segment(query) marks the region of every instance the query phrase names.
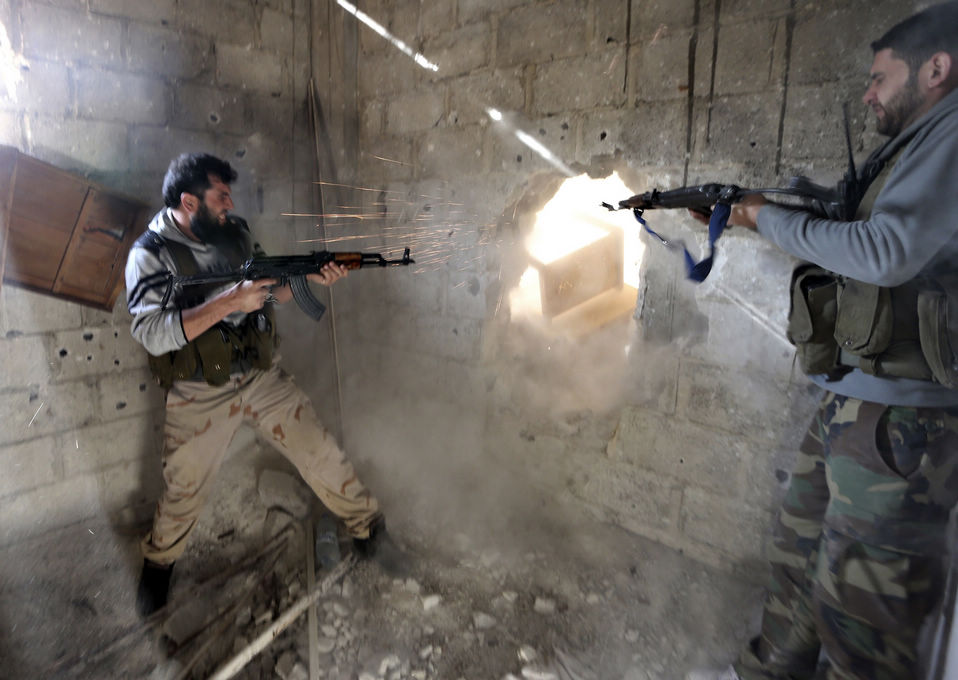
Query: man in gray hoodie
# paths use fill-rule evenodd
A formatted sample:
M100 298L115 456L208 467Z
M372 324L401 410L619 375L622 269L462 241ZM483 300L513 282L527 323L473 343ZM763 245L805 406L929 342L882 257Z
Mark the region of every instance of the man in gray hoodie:
M752 229L805 262L794 271L788 332L804 371L827 392L800 448L770 555L772 575L760 632L724 677L745 679L834 677L879 679L923 677L922 629L943 594L948 517L958 498L958 250L958 1L932 7L898 24L872 44L874 57L864 101L876 115L878 132L891 138L863 166L851 221L831 219L809 212L769 204L757 195L734 207L729 223Z
M171 162L163 184L165 206L130 250L125 271L128 307L133 317L131 335L147 349L150 368L157 382L167 390L163 459L164 491L158 503L151 531L141 543L144 560L136 607L144 617L166 604L173 563L183 552L229 445L240 424L249 424L292 463L327 508L343 521L361 556L369 556L386 540L385 525L378 503L361 481L335 440L320 423L307 396L274 361L275 327L270 304L288 302L293 296L288 285L280 287L275 279L174 287L170 303L165 300L170 274L189 275L237 269L253 251L248 225L230 213L233 207L230 184L237 176L230 164L207 154L184 154ZM306 278L320 285L331 285L348 273L343 267L331 262Z

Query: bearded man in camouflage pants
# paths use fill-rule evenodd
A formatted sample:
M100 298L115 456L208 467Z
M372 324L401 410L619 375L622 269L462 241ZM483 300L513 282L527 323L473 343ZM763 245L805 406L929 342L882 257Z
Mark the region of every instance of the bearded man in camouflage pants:
M771 554L772 578L760 633L723 677L796 679L817 677L880 680L921 678L928 660L921 640L943 591L949 515L958 498L958 276L958 5L954 0L930 8L898 24L872 45L874 60L864 101L876 114L878 132L891 138L861 167L857 191L842 214L829 215L768 204L758 195L736 205L729 223L753 229L805 263L793 275L789 332L804 371L827 391L799 453Z

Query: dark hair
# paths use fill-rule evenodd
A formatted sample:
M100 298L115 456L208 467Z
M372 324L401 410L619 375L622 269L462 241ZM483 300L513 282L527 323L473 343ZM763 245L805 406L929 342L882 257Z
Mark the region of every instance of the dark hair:
M876 53L884 49L891 48L895 55L906 63L913 75L934 53L947 52L958 60L958 1L952 0L928 8L900 22L871 44L872 51Z
M171 162L164 179L162 190L165 204L171 208L177 208L180 204L180 197L183 191L202 198L205 191L211 187L209 175L214 175L227 184L233 182L237 177L237 172L231 167L229 163L209 154L198 154L184 153Z

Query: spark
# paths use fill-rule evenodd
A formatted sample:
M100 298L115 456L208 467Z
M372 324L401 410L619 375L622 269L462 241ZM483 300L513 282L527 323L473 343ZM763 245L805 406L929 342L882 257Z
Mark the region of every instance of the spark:
M39 407L30 421L28 425L28 427L32 426L32 425L36 419L40 411L43 407L45 402L41 402L40 406Z
M427 60L421 53L415 52L401 40L394 36L384 27L354 5L344 0L337 0L337 3L347 11L352 14L359 20L391 43L398 49L411 58L422 68L438 72L439 66Z
M411 163L407 163L402 161L396 160L369 154L374 158L385 162L392 163L400 165L412 165Z
M353 189L360 191L365 191L387 193L400 193L399 191L391 190L386 190L381 188L363 187L355 185L328 182L324 181L314 181L313 184L325 186L330 186Z

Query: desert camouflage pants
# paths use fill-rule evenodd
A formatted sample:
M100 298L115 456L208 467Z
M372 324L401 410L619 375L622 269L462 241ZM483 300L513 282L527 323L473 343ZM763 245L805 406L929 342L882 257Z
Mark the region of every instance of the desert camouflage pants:
M184 552L187 540L208 497L216 474L223 461L230 442L241 424L246 423L258 429L265 439L295 466L303 478L329 510L343 520L351 535L361 538L368 536L369 525L379 513L378 503L360 481L335 440L320 423L308 398L281 369L275 366L268 371L254 370L217 388L201 382L176 382L167 395L163 461L164 491L158 503L151 531L140 544L145 558L161 564L172 563Z
M802 443L770 553L772 575L760 634L734 665L743 679L773 678L793 680L818 677L833 679L914 680L921 677L920 629L937 603L943 589L949 512L958 500L958 409L891 407L827 393ZM821 649L826 660L815 675Z

